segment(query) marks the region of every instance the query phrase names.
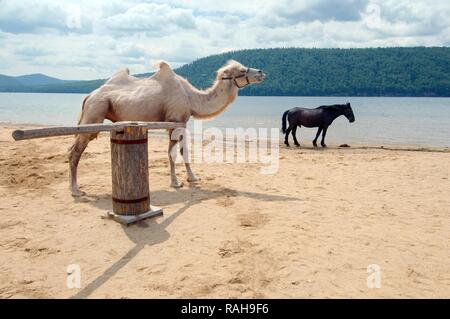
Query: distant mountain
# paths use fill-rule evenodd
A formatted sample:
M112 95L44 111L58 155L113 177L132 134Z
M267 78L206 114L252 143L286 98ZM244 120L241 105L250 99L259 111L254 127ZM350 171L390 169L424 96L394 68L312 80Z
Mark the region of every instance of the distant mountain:
M10 88L19 87L23 85L17 80L17 79L13 77L0 74L0 90L1 92L1 88Z
M67 84L80 81L73 81L63 80L52 77L42 74L34 74L18 76L9 76L0 74L0 92L38 92L39 90L48 86L61 85Z
M413 48L379 48L357 49L313 49L291 48L259 49L236 51L202 58L176 69L177 73L185 77L197 88L208 88L214 81L215 71L229 59L234 59L250 67L263 69L267 76L266 80L258 85L253 85L241 90L240 95L308 96L450 96L450 48L446 47L427 48L423 47ZM105 83L104 79L89 81L64 81L42 75L29 75L27 79L36 78L34 84L21 82L17 77L0 76L0 91L66 93L88 93ZM136 75L142 78L150 73ZM49 82L56 80L56 83Z
M56 84L72 82L74 81L68 81L59 79L42 74L29 74L31 75L26 75L18 76L14 77L17 81L24 85L41 85Z

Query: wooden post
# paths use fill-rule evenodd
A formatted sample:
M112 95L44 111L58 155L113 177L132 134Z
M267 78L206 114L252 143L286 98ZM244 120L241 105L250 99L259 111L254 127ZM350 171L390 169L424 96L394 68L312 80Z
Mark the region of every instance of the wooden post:
M148 167L148 139L147 128L136 123L136 125L131 124L118 131L111 131L111 157L112 179L112 196L113 212L109 214L115 220L127 225L138 220L162 214L162 210L155 207L150 206L149 180Z
M148 143L147 128L136 126L129 126L120 131L111 131L111 157L112 179L112 192L113 212L119 215L137 215L146 212L150 209L149 186L148 163Z

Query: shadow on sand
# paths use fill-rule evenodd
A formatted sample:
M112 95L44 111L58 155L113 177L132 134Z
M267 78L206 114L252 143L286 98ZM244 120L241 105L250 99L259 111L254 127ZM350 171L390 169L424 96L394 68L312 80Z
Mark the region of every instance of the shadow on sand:
M215 186L212 190L193 185L188 187L182 188L176 191L151 191L151 198L152 204L163 207L169 205L180 203L185 203L185 205L159 223L156 220L160 218L144 220L128 227L123 226L124 233L136 244L124 256L104 271L104 273L90 283L71 298L76 299L89 297L93 292L104 284L118 272L146 246L162 243L170 238L170 234L166 229L174 220L192 206L206 200L227 196L232 197L244 197L251 198L262 201L299 201L300 199L293 197L260 193L238 191L228 188ZM111 194L103 194L91 197L87 196L77 201L86 202L98 208L105 210L112 210L111 198Z

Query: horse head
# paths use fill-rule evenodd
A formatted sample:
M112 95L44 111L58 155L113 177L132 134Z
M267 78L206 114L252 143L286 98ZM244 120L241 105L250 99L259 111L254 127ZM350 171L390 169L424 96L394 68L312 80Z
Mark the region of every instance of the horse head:
M345 117L349 120L350 123L353 123L355 121L355 117L350 103L348 103L344 105L343 113Z

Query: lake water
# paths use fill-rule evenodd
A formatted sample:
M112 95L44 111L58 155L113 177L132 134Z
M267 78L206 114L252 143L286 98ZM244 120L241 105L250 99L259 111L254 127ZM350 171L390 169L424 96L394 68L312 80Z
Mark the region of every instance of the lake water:
M238 97L236 101L222 114L215 119L204 122L203 128L215 126L220 128L255 127L280 128L282 112L295 106L312 107L328 104L343 104L350 101L357 120L353 123L349 123L345 117L338 118L328 130L327 139L327 144L393 145L450 147L450 98L404 98L370 97ZM15 123L26 123L56 125L76 125L84 94L9 93L0 93L0 122ZM317 129L300 128L297 132L300 142L310 145Z

